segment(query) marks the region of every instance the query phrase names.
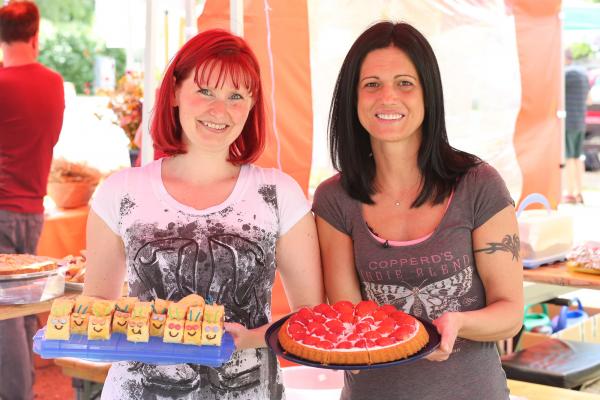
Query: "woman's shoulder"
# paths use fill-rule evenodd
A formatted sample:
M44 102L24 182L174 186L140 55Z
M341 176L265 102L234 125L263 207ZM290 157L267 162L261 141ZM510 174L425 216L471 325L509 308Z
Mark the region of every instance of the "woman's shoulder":
M340 173L337 173L332 176L326 179L320 183L317 187L315 191L315 197L318 193L324 195L335 194L346 193L341 184L341 177Z
M257 166L253 164L248 164L243 167L247 170L245 175L247 179L253 180L253 181L258 184L283 185L295 182L297 183L295 179L289 174L277 168L269 167L263 167Z

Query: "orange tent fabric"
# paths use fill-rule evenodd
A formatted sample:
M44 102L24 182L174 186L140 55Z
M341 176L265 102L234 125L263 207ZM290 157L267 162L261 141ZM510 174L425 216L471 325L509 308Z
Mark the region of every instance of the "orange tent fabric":
M523 175L523 184L522 197L532 193L540 193L546 196L554 207L559 203L561 192L561 176L560 167L562 156L562 122L557 116L557 111L563 109L562 90L561 26L559 15L562 0L507 0L507 4L512 7L515 18L522 87L521 107L516 123L514 139L515 150Z
M264 94L267 111L267 148L257 165L280 168L295 178L307 194L312 157L312 139L313 125L308 23L308 11L306 1L269 0L268 19L263 1L258 0L245 0L244 5L244 37L250 44L260 62ZM210 0L206 3L204 11L198 19L198 27L199 31L215 28L229 29L229 1L219 0Z
M244 37L250 44L260 62L265 102L267 109L267 148L257 163L262 166L279 168L294 177L307 195L312 156L312 143L313 125L308 20L308 11L306 1L269 0L270 9L266 13L263 1L253 0L245 0L244 5ZM199 31L215 28L229 29L229 1L219 0L209 0L197 22ZM288 313L289 308L281 281L278 276L273 290L272 311L275 317Z

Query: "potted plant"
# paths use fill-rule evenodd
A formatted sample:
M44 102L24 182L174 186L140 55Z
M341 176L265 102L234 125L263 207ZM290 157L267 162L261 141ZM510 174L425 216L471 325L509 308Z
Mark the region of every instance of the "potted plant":
M115 124L122 128L129 140L129 148L132 165L139 151L138 147L135 141L136 132L141 124L142 118L143 90L143 77L142 73L128 70L117 82L117 86L109 101L108 108L112 110L116 117Z
M101 177L101 173L96 169L86 165L85 163L71 162L61 158L53 159L49 175L47 190L48 194L59 208L75 208L87 205Z

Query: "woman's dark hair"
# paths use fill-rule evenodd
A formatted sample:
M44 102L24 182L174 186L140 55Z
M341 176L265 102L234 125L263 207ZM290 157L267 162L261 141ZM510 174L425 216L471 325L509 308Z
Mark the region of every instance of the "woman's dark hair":
M430 200L435 204L440 204L449 196L461 176L473 166L481 162L476 156L453 148L449 144L446 130L441 76L435 55L430 45L420 32L407 23L380 22L372 26L360 35L350 49L342 65L335 87L329 117L329 139L330 153L334 168L340 172L342 186L352 198L367 204L373 204L372 195L378 191L374 184L375 164L371 152L370 136L359 121L357 110L357 88L361 66L367 54L374 50L393 46L405 52L415 66L423 91L425 113L422 125L422 140L418 153L418 166L423 177L422 190L410 207L418 207Z

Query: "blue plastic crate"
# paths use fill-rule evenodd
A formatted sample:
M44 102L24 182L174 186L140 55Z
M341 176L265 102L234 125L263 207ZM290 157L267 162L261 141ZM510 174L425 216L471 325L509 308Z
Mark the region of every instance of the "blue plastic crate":
M170 364L192 363L214 367L220 366L225 362L229 360L235 348L232 336L226 332L223 337L221 346L204 346L170 343L164 343L160 337L151 337L148 343L131 342L126 340L126 335L119 333L112 333L110 340L88 340L87 336L81 335L72 335L68 341L60 340L45 340L45 328L41 328L34 337L33 350L43 358L56 358L67 357L106 362L123 361L136 361L161 365Z

